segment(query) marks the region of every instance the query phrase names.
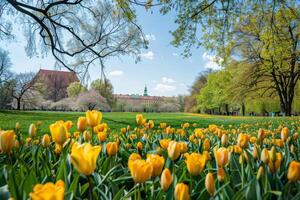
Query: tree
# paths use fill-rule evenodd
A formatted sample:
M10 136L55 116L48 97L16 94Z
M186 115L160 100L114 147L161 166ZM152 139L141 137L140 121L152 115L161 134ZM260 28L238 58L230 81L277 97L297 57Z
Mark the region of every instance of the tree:
M17 104L17 105L16 109L19 110L21 109L21 105L22 101L26 99L26 96L30 94L33 90L34 83L33 78L34 80L34 74L32 73L19 73L21 74L17 74L14 78L14 86L12 92L12 97L16 100Z
M240 69L242 78L240 85L245 88L245 91L261 91L260 96L267 96L271 97L277 95L279 98L282 111L286 113L286 115L290 116L292 111L292 106L295 93L295 88L300 77L300 47L298 43L300 39L300 23L299 18L300 14L299 10L292 8L281 8L274 12L270 12L270 8L263 8L250 15L240 18L240 23L235 26L235 35L233 45L233 53L238 56L243 64Z
M0 2L0 39L7 39L3 36L12 36L12 24L18 21L20 26L24 30L27 40L26 53L31 57L40 52L44 54L50 52L57 61L57 65L63 66L71 71L79 72L84 77L86 76L89 66L98 61L102 70L104 66L103 62L105 58L127 54L131 54L138 58L140 52L140 48L146 47L146 42L141 32L137 26L130 23L124 13L117 12L114 5L107 1L75 0L65 0L59 1L47 0L43 1L13 0L5 0Z
M67 89L68 97L76 97L82 92L86 91L86 88L79 82L74 82L70 84Z
M9 55L10 54L6 51L0 48L0 85L7 81L11 78L11 73L10 69L11 65L11 61Z
M111 83L108 79L96 79L98 80L94 80L91 84L91 89L92 89L98 92L101 96L105 98L110 107L114 107L116 102L116 100L113 93L113 87Z
M103 111L110 111L111 109L109 105L107 103L106 99L101 96L98 92L92 89L81 93L80 93L76 101L76 103L78 110L86 111L87 110L93 110L95 109Z

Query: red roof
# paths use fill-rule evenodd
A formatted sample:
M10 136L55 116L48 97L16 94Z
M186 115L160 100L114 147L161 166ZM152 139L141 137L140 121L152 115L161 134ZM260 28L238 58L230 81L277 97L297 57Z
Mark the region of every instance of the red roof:
M79 82L79 80L77 76L74 72L62 71L52 70L40 69L36 76L36 77L39 81L43 81L46 85L50 85L50 82L57 81L63 82L60 84L66 86L70 85L70 83L75 82Z

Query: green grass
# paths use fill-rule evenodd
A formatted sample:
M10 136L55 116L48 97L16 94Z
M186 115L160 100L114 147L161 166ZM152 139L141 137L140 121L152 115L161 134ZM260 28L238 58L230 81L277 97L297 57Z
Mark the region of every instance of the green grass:
M210 124L224 125L225 127L229 125L237 126L243 123L248 124L259 124L259 126L265 125L270 122L276 125L292 120L296 120L300 119L299 117L291 117L287 118L281 117L240 117L220 116L204 115L200 114L178 113L142 113L146 118L154 120L157 126L160 122L166 122L166 123L178 128L182 123L186 122L193 123L197 123L199 127L205 128ZM76 124L78 116L84 116L86 113L74 112L57 112L35 111L26 111L28 112L20 111L0 111L0 128L4 129L13 129L18 121L21 125L21 132L27 135L29 125L38 121L42 121L44 123L40 128L40 133L49 133L49 125L53 123L58 120L62 120L66 121L69 120L73 121L74 125L72 131L76 130ZM112 131L118 131L121 127L125 127L129 125L133 127L135 126L135 117L136 113L125 113L113 112L111 113L103 113L103 119L102 121L108 124Z

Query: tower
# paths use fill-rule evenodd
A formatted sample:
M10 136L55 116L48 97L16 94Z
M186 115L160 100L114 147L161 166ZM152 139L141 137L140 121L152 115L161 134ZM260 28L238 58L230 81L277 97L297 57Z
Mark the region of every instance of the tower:
M144 91L144 95L142 96L148 96L147 90L147 86L145 85Z

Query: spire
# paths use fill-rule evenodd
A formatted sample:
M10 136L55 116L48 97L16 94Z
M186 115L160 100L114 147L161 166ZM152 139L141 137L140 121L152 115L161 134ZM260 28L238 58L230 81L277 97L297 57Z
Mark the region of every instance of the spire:
M147 86L145 85L144 91L144 95L142 96L148 96L147 90Z

